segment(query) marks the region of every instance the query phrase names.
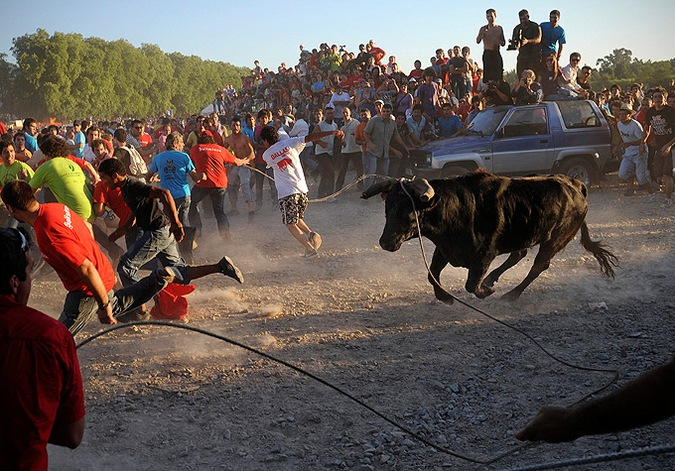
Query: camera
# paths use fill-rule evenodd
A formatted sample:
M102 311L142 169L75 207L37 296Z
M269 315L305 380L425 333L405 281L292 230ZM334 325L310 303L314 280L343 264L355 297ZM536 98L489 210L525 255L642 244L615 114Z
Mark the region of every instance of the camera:
M517 39L509 39L509 44L507 48L507 50L512 51L517 50L520 48L522 40L519 38Z

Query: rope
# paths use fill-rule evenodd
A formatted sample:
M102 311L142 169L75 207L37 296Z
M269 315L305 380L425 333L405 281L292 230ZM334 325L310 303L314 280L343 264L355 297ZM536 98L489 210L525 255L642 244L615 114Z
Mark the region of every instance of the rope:
M309 203L320 203L328 201L338 196L349 189L353 187L362 181L368 178L379 179L388 179L392 177L373 174L364 174L359 177L355 180L347 185L343 187L339 190L329 195L320 198L314 199L309 200ZM274 181L274 178L262 171L256 168L250 168L255 172L259 173L269 180Z
M102 336L107 335L116 330L136 326L145 325L166 326L195 332L224 341L275 362L281 364L330 388L366 409L395 427L430 447L438 451L463 460L480 464L488 464L506 455L503 455L486 461L461 454L442 447L431 442L405 426L398 423L352 395L338 387L315 375L292 364L261 351L226 337L200 328L164 321L151 320L153 321L137 321L113 326L89 337L76 345L77 349ZM514 450L510 450L507 454L523 448L522 446Z

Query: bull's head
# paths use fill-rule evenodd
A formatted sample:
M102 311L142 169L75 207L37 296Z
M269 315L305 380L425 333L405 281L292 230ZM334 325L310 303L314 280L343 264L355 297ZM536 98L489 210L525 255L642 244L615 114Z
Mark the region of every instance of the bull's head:
M384 229L379 242L382 248L392 252L398 250L404 241L418 236L415 212L429 207L435 193L433 188L426 179L409 180L405 179L391 179L371 185L363 192L362 198L366 199L380 193L385 201L385 212L386 220Z

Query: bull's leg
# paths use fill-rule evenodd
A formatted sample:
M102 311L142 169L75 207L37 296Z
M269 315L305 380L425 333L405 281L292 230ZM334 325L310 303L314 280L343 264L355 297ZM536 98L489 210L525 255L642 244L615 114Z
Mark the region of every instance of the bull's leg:
M443 289L440 285L440 275L442 271L448 263L444 256L440 252L438 248L436 248L433 255L430 267L430 273L428 277L429 282L432 284L436 298L442 302L449 304L453 304L454 300L452 296Z
M485 298L493 293L494 289L482 283L482 281L494 257L489 257L485 256L480 258L483 260L478 264L470 266L467 281L465 285L466 290L474 294L479 298Z
M518 251L512 252L505 262L487 275L482 284L482 288L492 288L493 286L498 280L503 273L515 265L527 255L527 249L523 249Z
M502 298L508 301L513 301L517 300L527 286L529 286L541 273L549 268L551 259L560 249L555 248L551 241L541 244L533 265L525 279L517 286L513 289L505 294Z

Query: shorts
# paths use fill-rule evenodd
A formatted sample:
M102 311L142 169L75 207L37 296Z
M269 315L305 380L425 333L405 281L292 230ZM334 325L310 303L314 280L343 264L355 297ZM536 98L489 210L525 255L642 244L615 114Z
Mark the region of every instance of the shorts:
M618 177L623 180L628 180L633 175L635 175L638 181L639 185L644 185L650 181L648 169L647 156L646 154L639 155L624 156L621 161L618 173Z
M303 193L295 193L279 199L279 205L282 216L282 222L286 225L293 224L297 224L299 220L303 218L304 214L309 202L307 194Z
M673 176L673 159L670 153L666 156L663 156L660 151L660 148L657 148L655 152L653 163L653 167L652 171L654 178L658 178L664 176Z

